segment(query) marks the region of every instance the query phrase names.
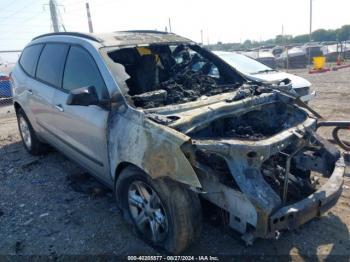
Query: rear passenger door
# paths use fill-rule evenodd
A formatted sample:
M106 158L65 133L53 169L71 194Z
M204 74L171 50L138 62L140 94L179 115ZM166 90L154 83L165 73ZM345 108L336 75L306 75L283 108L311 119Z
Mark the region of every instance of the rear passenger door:
M36 69L40 54L45 44L34 44L36 45L27 46L23 51L20 58L19 62L20 68L27 74L16 74L16 67L13 73L17 76L14 78L15 82L15 91L17 99L21 100L21 104L24 109L27 116L30 120L34 127L37 127L35 119L33 114L36 110L36 99L33 98L33 88L35 92L39 91L35 89L37 81L33 78L35 78Z
M40 135L50 142L55 143L55 138L53 134L53 126L56 120L57 111L53 104L53 100L56 89L61 87L65 60L68 52L69 46L64 44L56 43L46 43L39 58L36 71L36 81L30 85L31 101L30 107L33 115L38 126Z
M62 89L56 90L53 101L56 111L55 117L54 130L60 141L60 146L66 153L92 172L99 175L101 179L109 181L106 132L107 128L107 120L109 111L98 106L94 105L87 106L67 105L67 101L70 91L79 88L90 86L94 86L100 99L108 99L109 97L107 89L101 74L94 59L88 51L79 46L71 45L67 58L63 78Z

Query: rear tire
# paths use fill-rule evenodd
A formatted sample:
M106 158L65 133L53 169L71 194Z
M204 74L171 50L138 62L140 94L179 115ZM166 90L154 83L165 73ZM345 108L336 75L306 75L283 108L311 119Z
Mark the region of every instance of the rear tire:
M159 247L173 254L178 254L184 250L199 238L202 225L201 217L202 213L199 199L197 195L180 184L167 178L153 179L136 167L127 167L121 173L116 184L115 191L118 204L121 209L126 220L132 222L140 236L147 242L154 246ZM158 223L161 233L158 239L147 233L147 228L151 228L152 223L151 220L144 222L144 228L137 223L142 212L147 213L147 197L141 200L140 196L135 189L139 185L145 189L138 190L145 193L143 195L154 195L159 198L160 205L159 205L161 212L156 211L163 216L166 223L162 224ZM137 203L137 207L133 206L134 199L140 199ZM149 200L153 197L148 197Z
M33 128L29 120L22 109L17 110L17 119L19 131L22 139L23 144L25 148L28 152L29 153L33 155L39 155L45 153L47 150L47 145L46 145L39 141Z

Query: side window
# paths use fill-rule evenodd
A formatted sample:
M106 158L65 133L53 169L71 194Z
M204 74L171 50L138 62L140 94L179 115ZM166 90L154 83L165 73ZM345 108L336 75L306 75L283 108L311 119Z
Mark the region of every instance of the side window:
M43 46L42 44L37 44L39 45L34 45L26 47L22 53L21 57L19 62L25 72L31 76L34 77L37 64L39 56Z
M63 89L70 91L78 88L90 86L95 86L99 98L106 98L106 87L101 75L95 62L91 56L87 51L82 48L76 46L72 46L69 52L64 73L63 85Z
M61 87L61 82L64 66L65 61L69 46L64 44L46 44L40 56L37 69L36 76L38 79L56 87Z

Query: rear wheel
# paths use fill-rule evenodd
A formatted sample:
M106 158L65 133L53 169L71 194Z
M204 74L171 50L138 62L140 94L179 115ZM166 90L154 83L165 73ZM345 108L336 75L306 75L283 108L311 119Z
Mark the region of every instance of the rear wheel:
M32 126L29 121L27 117L22 109L17 110L17 116L18 126L22 140L24 146L29 153L33 155L38 155L43 153L46 151L47 147L46 145L39 141Z
M177 254L184 250L199 237L201 229L201 209L199 200L196 194L188 190L178 183L168 179L152 179L136 167L128 167L122 171L116 184L116 195L118 203L121 208L126 219L132 222L140 236L148 242L153 245L164 249L171 253Z

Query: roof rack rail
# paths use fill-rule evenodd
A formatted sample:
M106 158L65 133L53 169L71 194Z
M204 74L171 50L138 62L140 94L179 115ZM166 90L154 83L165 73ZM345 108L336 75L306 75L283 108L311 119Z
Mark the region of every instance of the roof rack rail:
M95 41L101 43L104 41L102 39L92 35L92 34L81 33L77 32L57 32L55 33L49 33L41 35L38 36L32 39L32 41L43 37L50 36L55 36L59 35L68 36L73 36L80 37Z
M169 34L169 32L162 31L152 30L126 30L124 31L117 31L115 32L120 32L135 33L146 33L161 34Z

